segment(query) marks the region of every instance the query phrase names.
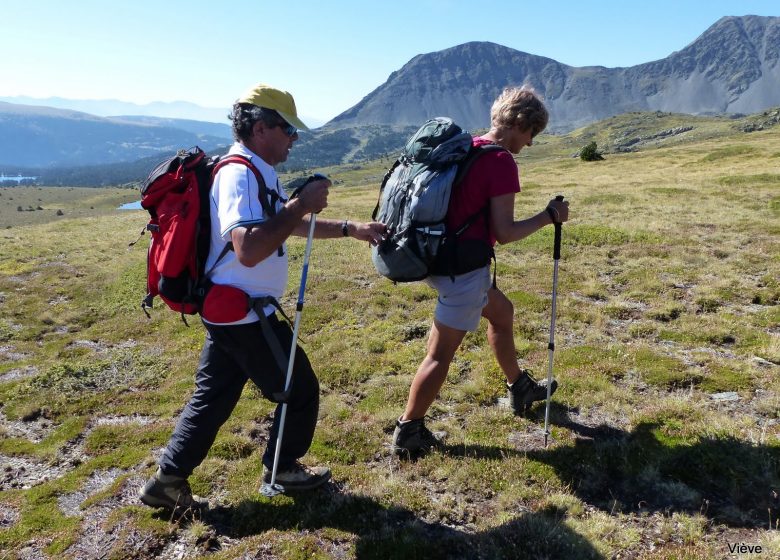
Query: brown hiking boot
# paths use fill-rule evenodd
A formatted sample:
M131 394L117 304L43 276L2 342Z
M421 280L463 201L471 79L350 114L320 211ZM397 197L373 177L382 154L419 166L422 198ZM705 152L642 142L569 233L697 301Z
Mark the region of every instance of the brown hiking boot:
M325 467L309 467L296 461L292 466L284 470L277 470L275 481L275 485L281 486L282 492L310 490L319 487L328 481L331 477L331 473L329 469ZM271 484L272 470L264 466L263 475L263 484Z
M192 510L197 511L207 507L207 501L193 494L186 478L170 475L164 475L158 467L157 472L149 479L139 493L139 498L142 503L151 507L157 507L180 511Z
M516 415L522 415L526 413L533 402L538 401L546 400L547 396L547 380L536 381L528 370L523 369L520 376L512 385L507 385L509 394L509 399L510 405ZM553 379L550 388L551 388L550 395L554 394L558 386L557 380Z

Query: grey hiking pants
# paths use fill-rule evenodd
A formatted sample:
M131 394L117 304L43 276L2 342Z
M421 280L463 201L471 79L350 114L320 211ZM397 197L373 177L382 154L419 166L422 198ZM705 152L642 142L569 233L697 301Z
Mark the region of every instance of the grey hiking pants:
M283 392L287 369L281 372L263 335L260 322L250 324L225 326L206 325L206 336L195 380L196 390L183 410L159 463L162 473L188 477L205 458L216 437L218 430L230 416L248 379L252 380L266 398L275 402L274 394ZM284 470L307 452L311 444L317 420L319 401L319 385L305 351L297 347L278 470ZM292 331L288 324L281 321L274 314L268 317L271 328L278 338L285 354L289 353L292 341ZM272 469L282 405L278 403L262 463Z

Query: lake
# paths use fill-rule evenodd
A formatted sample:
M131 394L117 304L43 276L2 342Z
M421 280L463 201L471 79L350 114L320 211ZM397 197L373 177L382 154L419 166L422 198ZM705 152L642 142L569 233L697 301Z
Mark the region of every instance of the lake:
M9 184L14 183L19 186L22 183L31 183L35 181L38 177L30 176L23 176L19 175L13 176L7 176L3 174L0 174L0 184Z

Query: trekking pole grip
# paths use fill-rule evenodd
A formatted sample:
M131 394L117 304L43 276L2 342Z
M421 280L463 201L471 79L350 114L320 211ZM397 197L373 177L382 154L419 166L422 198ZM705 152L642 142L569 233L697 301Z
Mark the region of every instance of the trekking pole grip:
M554 237L554 252L553 256L554 260L559 260L560 258L561 241L562 233L562 222L555 222L554 225L555 230ZM554 198L559 201L563 201L565 196L559 195Z

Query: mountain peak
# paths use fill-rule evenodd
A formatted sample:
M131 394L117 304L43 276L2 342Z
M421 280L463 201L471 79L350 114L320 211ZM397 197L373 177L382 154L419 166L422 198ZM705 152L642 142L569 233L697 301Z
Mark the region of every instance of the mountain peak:
M328 123L327 128L341 128L371 124L392 125L418 125L431 117L448 115L467 129L488 127L490 104L505 86L531 85L544 98L551 114L550 131L566 131L602 118L629 111L657 110L700 114L704 113L755 112L780 103L780 17L748 16L723 16L691 44L661 60L626 68L571 67L549 58L519 51L491 42L469 42L435 52L417 55L357 104Z
M469 42L442 50L415 56L399 70L392 73L384 84L369 94L357 105L333 119L327 126L334 128L342 128L363 122L399 126L419 124L429 118L445 114L454 115L459 123L466 128L486 127L489 123L489 108L492 101L505 86L537 82L542 84L554 94L558 93L562 85L562 70L567 67L551 59L522 52L491 42ZM542 76L550 79L543 81Z

